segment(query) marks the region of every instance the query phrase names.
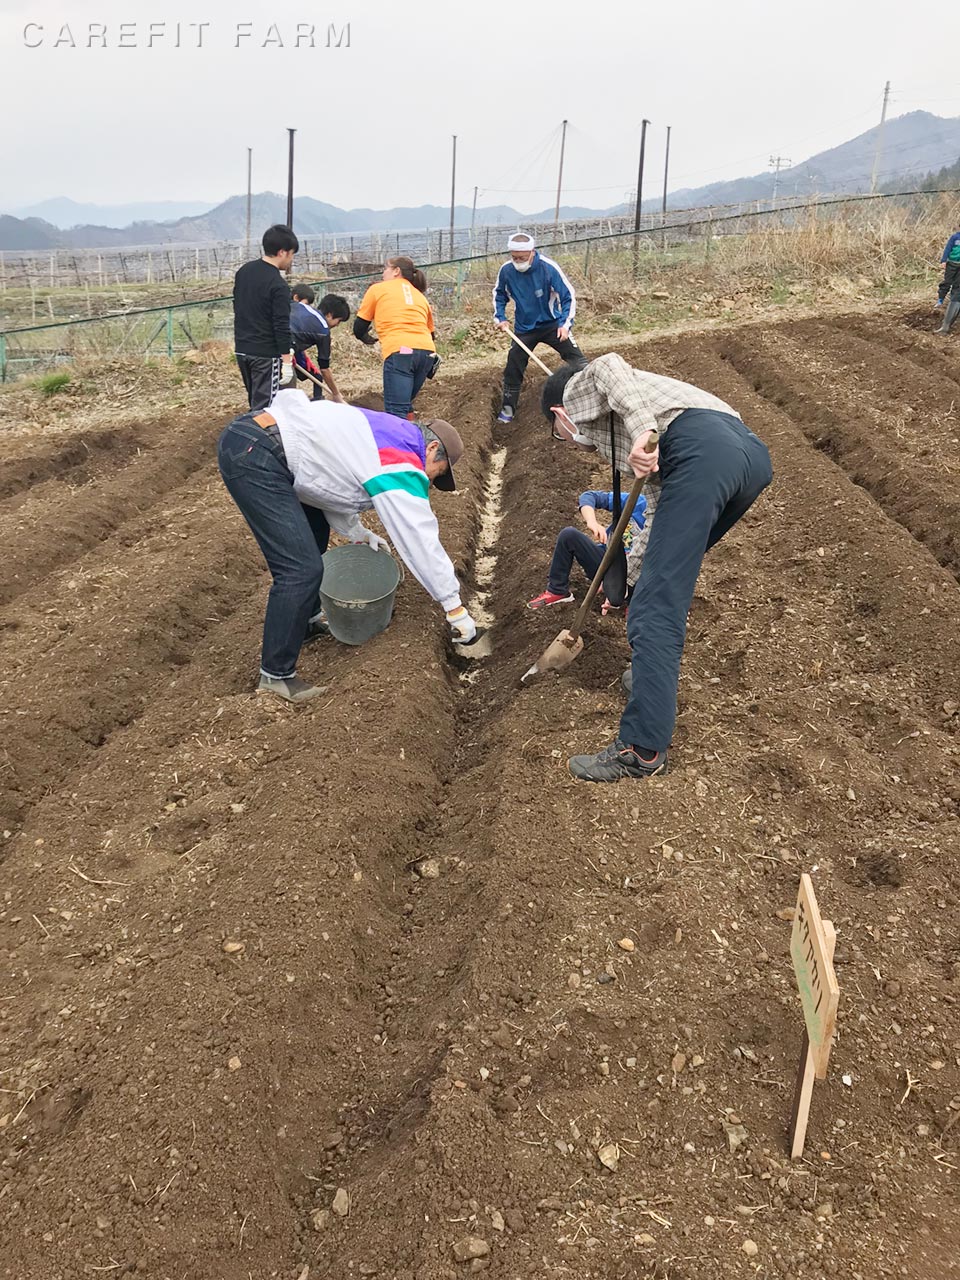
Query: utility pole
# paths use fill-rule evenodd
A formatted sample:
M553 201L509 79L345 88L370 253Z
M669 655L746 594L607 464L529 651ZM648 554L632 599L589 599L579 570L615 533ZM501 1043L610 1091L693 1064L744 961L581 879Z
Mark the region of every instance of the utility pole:
M664 170L661 216L661 226L665 227L666 219L669 165L671 131L671 127L667 125ZM666 242L665 230L661 239L661 249L665 248Z
M881 157L883 136L891 85L889 79L885 85L880 123L878 130L870 189L871 194L875 193L878 178L879 166Z
M251 247L252 205L252 148L248 147L247 182L246 227L246 258L250 259Z
M456 160L457 136L453 134L452 139L453 146L452 151L452 168L451 191L450 218L450 259L454 257L455 201L456 173Z
M293 227L294 154L294 135L296 131L293 127L288 129L289 141L288 173L287 208L287 225L292 231Z
M635 213L634 262L634 276L637 274L639 262L639 234L641 222L641 213L645 150L646 131L650 121L643 118L641 126L641 139Z
M772 195L771 208L776 210L777 204L777 198L779 182L779 177L781 168L788 168L793 164L790 159L778 155L770 157L770 165L774 170L774 181Z
M478 194L478 187L474 186L470 231L470 254L473 254L474 231L476 215L476 210Z
M554 225L558 225L560 207L566 136L568 122L565 118L562 123L561 145L558 178Z

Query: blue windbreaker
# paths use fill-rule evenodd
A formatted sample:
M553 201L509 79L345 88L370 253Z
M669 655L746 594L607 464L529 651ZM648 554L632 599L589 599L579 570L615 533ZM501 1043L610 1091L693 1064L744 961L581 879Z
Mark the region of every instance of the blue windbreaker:
M576 300L573 287L557 263L536 251L530 267L527 272L519 272L511 260L501 266L493 291L494 316L497 323L506 319L505 309L509 299L515 303L514 329L520 335L545 326L565 327L573 324L576 308Z

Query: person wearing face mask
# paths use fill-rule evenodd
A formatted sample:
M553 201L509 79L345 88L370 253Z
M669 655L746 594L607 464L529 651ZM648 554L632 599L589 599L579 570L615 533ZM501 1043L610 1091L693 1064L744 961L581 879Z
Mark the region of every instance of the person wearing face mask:
M407 257L399 256L386 259L381 282L370 286L363 297L354 322L354 335L367 345L373 345L379 338L383 360L383 391L385 412L413 420L413 402L427 379L433 377L440 362L435 345L435 323L431 307L425 295L426 280L422 271ZM370 334L371 326L375 326L377 338Z
M554 436L611 459L611 427L618 457L626 457L635 477L646 477L646 545L638 580L630 598L627 626L633 661L621 680L629 699L615 741L597 754L574 756L567 765L576 779L611 783L624 778L641 779L666 772L668 750L675 726L678 684L688 613L704 555L745 514L773 479L769 451L729 404L695 386L630 366L620 355L608 354L592 361L580 372L564 366L545 381L541 398L542 414L553 422ZM654 453L644 452L653 429L660 434Z
M557 263L538 252L533 236L517 231L508 240L509 261L501 266L493 291L494 323L500 329L507 329L506 306L511 299L514 304L514 331L531 352L540 342L551 347L574 369L583 368L587 362L576 343L570 336L576 310L576 299L573 287ZM517 343L511 342L503 380L502 407L497 420L509 424L514 419L529 356Z

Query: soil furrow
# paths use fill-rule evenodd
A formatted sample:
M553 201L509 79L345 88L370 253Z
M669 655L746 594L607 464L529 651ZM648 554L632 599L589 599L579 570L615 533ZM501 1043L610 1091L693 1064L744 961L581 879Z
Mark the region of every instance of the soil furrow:
M823 321L824 326L838 333L855 334L871 345L875 357L885 350L935 378L930 389L939 394L943 411L947 412L960 391L960 363L953 348L945 344L942 338L921 333L884 317L865 317L853 315Z
M123 464L139 445L148 443L152 429L143 428L112 429L41 442L32 449L5 460L0 480L0 500L7 501L50 479L68 479L72 485L86 483L102 469Z
M139 517L202 468L211 466L218 429L207 422L191 424L171 442L142 455L134 455L118 474L92 480L77 491L58 483L50 482L30 492L16 510L0 513L0 537L8 548L0 575L0 606L8 603L33 587L40 578L57 568L75 562L84 552L118 531L127 521Z
M919 476L915 458L891 436L879 437L876 425L857 411L853 397L847 397L845 413L835 411L823 386L793 368L787 373L775 355L751 339L729 336L717 341L720 353L767 401L786 412L805 431L809 441L843 467L853 481L871 495L887 515L896 520L930 551L934 557L956 576L960 576L960 494L956 480L927 468Z
M329 692L303 709L250 697L265 575L227 500L199 482L165 508L167 528L136 520L78 588L73 630L54 645L43 620L56 598L26 594L7 613L25 626L3 642L10 708L59 718L86 687L89 717L121 687L136 713L96 748L56 728L28 739L37 785L24 828L6 840L0 946L11 988L0 1006L0 1134L0 1218L12 1242L0 1274L81 1280L94 1266L187 1280L360 1276L444 1280L484 1268L493 1278L731 1280L748 1233L765 1274L917 1278L943 1274L943 1231L960 1207L946 1164L956 1164L950 1101L959 1096L960 868L960 596L955 579L829 455L810 446L811 423L776 406L719 352L728 339L694 335L637 348L633 361L697 382L732 402L774 451L775 485L707 559L690 617L671 774L645 784L593 788L568 777L566 757L610 741L623 703L617 680L628 656L622 617L590 617L584 652L567 672L521 687L518 677L569 618L567 607L534 614L523 603L542 588L556 532L577 520L576 494L610 482L596 461L550 441L532 386L506 442L500 533L489 591L493 653L473 667L449 651L435 607L408 577L389 631L361 649L311 647L302 667ZM785 919L802 869L813 873L823 910L837 922L841 1028L827 1079L817 1086L806 1160L791 1164L782 1145L800 1031ZM456 422L469 443L456 494L436 500L444 536L469 589L477 529L490 441L489 374L430 391L430 409ZM481 1237L480 1268L457 1260L455 1244ZM769 360L752 330L742 332L743 359ZM184 611L180 666L168 645ZM921 424L935 404L917 397Z

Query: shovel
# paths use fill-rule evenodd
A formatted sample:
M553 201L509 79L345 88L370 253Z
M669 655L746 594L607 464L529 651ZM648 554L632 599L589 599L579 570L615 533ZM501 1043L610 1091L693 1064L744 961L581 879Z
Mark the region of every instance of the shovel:
M608 536L606 552L570 628L561 630L535 663L521 678L522 684L532 676L550 671L562 670L575 660L582 650L584 643L580 633L606 572L618 551L624 531L631 517L645 481L647 477L636 477L619 519ZM656 450L659 438L658 433L653 431L644 451L650 454Z

